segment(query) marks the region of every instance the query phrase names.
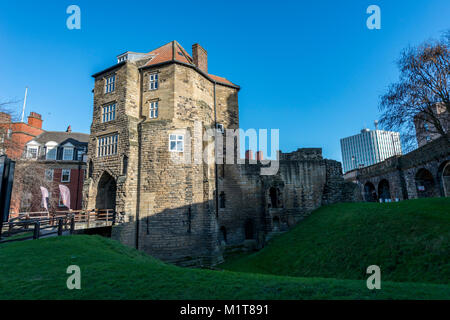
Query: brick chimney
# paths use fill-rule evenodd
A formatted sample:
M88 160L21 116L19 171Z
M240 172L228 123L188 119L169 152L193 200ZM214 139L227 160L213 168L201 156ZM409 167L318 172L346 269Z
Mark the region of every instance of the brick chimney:
M30 114L28 117L28 124L36 128L42 129L42 123L43 121L40 114L34 112L30 112Z
M194 64L201 70L207 74L208 74L208 65L207 54L206 50L197 43L192 45L192 53Z
M251 150L247 150L245 153L245 159L249 160L253 160L253 151Z
M256 154L256 160L260 161L263 160L263 151L257 151Z

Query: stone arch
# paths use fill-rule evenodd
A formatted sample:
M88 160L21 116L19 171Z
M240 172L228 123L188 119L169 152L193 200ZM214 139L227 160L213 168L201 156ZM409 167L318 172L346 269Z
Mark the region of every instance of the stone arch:
M117 187L115 179L108 172L104 171L101 176L98 182L97 188L96 203L96 209L111 209L115 210L116 206L116 193Z
M278 216L274 216L276 217L273 217L273 222L272 220L273 226L273 231L279 231L280 229L280 220Z
M245 222L244 227L245 239L247 240L251 239L255 239L255 225L253 220L251 219L247 219Z
M420 168L417 172L415 176L416 188L417 194L419 198L431 197L435 196L435 182L432 173L428 170L424 168Z
M220 192L219 199L219 208L223 208L222 209L226 207L226 201L225 192L221 191L223 192Z
M450 160L444 162L439 166L438 173L438 180L440 183L441 189L441 193L443 197L450 197Z
M391 195L389 182L387 179L383 179L379 182L378 187L378 197L384 201L391 199Z
M378 196L374 185L370 182L366 182L364 186L364 200L368 202L375 202L378 200Z

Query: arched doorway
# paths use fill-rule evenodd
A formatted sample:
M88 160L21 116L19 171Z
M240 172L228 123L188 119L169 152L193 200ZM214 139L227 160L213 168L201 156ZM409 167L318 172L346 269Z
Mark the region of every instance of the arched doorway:
M442 192L442 196L446 197L450 197L450 161L447 161L440 165L439 173L440 181L441 179Z
M435 196L435 182L431 173L431 172L426 169L422 168L417 172L417 173L415 177L417 194L419 198L431 197Z
M365 201L370 202L376 202L378 198L375 187L371 182L367 182L364 186L364 197Z
M96 209L111 209L115 210L116 204L116 183L114 178L108 173L104 172L101 177L98 183L97 191L96 204Z
M247 240L251 239L255 239L255 236L254 223L252 219L247 219L244 226L245 234L245 239Z
M384 179L380 181L378 187L378 191L379 199L381 199L384 201L391 199L390 187L389 184L388 180Z

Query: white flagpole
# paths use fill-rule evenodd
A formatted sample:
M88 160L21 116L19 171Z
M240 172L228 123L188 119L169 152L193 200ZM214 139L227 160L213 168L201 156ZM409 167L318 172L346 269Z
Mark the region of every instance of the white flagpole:
M24 120L24 116L26 104L27 97L27 93L28 87L26 87L25 94L25 96L23 106L21 120L22 123Z

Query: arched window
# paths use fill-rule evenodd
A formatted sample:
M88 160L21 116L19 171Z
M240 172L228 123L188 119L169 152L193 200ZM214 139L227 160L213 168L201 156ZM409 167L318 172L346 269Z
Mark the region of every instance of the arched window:
M252 219L247 219L245 223L244 229L245 233L245 238L246 240L251 239L255 239L255 236L254 223Z
M226 199L225 197L225 193L222 191L219 196L219 202L220 208L225 208Z

